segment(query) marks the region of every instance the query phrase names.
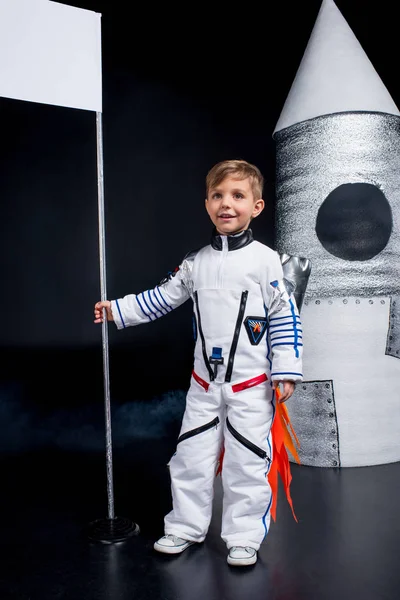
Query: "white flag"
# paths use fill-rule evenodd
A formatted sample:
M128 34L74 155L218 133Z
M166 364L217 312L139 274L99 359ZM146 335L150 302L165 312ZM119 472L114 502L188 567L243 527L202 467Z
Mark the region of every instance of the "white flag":
M46 0L0 0L0 96L22 100L102 112L101 44L101 14Z

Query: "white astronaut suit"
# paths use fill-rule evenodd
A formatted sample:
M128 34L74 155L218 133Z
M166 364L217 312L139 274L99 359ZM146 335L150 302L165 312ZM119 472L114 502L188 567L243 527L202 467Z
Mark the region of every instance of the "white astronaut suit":
M222 475L223 495L222 537L228 548L235 546L249 546L257 550L268 531L270 520L271 492L267 477L272 459L271 427L275 411L272 380L302 381L302 329L298 310L293 295L283 279L283 272L278 253L254 240L249 229L237 235L221 236L214 231L211 244L187 255L178 268L153 289L112 301L111 306L116 326L120 329L149 322L167 314L191 297L194 304L195 336L194 366L177 448L169 463L172 486L173 509L165 518L165 532L195 542L203 542L211 519L214 480L221 450L224 446Z

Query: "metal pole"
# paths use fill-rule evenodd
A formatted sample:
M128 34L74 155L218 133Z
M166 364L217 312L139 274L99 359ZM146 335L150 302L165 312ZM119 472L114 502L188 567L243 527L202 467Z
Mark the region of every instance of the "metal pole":
M106 460L108 517L94 520L87 526L87 534L90 540L107 544L122 542L140 533L140 528L136 523L127 518L114 516L114 497L113 474L111 420L110 399L109 362L108 325L106 312L103 308L102 338L103 364L105 421ZM104 181L103 166L103 143L102 112L96 112L96 119L98 190L99 249L100 259L100 269L101 301L107 301L106 276L105 241Z
M108 324L106 310L103 308L102 339L103 363L104 393L105 415L106 466L107 482L108 516L109 519L114 519L114 497L113 474L112 445L111 411L110 406L109 354L108 335ZM102 112L96 112L96 121L97 155L98 189L98 209L99 231L100 276L101 296L102 301L107 300L106 274L105 229L104 198L104 179L103 156L103 137L102 116Z

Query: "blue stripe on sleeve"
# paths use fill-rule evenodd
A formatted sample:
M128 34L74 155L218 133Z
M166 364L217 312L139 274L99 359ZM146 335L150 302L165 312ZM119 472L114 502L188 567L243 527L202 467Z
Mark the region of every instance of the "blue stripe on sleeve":
M278 333L289 332L293 331L293 328L288 328L290 329L285 329L273 330L275 331L271 332L271 335L274 335ZM298 329L298 332L301 333L304 331L302 329Z
M274 317L270 319L270 321L274 321L279 320L291 318L298 319L300 320L300 317L296 316L294 312L294 306L291 315L289 315L278 317ZM291 300L288 301L291 303L292 307L293 305L293 304Z
M292 372L273 372L272 371L271 376L280 375L294 375L298 376L303 377L303 375L302 373Z
M118 300L116 300L116 303L120 317L120 318L122 322L123 327L126 328L126 327L122 314L119 304Z
M171 306L166 302L158 286L157 289L163 302L164 302L165 306L171 310L173 310Z
M136 299L141 310L144 315L151 321L152 321L151 316L146 313L142 306L138 297L137 295L136 298Z
M297 350L297 355L298 357L298 352L297 347L301 347L304 345L301 343L299 343L295 341L296 342L285 342L273 344L270 346L273 348L276 346L294 346L295 350L296 352Z
M154 303L151 297L150 289L149 291L148 289L148 294L149 300L154 309L155 309L156 313L155 317L159 318L157 314L157 312L162 314L161 315L161 316L163 315L162 311L160 311Z
M291 320L292 321L287 321L283 323L282 322L273 324L271 325L270 326L271 329L284 326L287 327L294 328L295 325L300 324L301 324L300 319L299 321L295 321Z
M267 355L266 357L269 364L270 372L272 369L272 362L270 356L269 336L268 325L268 312L267 308L264 303L264 306L265 314L267 322L266 329L267 327L266 334L266 339L267 351Z
M294 323L295 321L294 325L295 345L294 343L295 355L297 359L299 356L299 352L297 346L302 346L302 344L297 344L298 336L298 334L296 322L296 316L293 302L291 298L289 298L289 302L291 307L291 312L293 317Z
M153 295L155 300L160 307L158 310L164 314L168 314L168 312L162 305L155 292L155 288L154 290L152 290Z
M279 340L279 339L283 339L295 337L295 334L291 333L293 334L291 334L284 336L280 336L272 338L272 341ZM298 339L302 339L302 336L298 336Z
M157 316L156 315L151 309L147 302L143 292L142 291L141 295L144 302L146 306L149 311L155 318L156 320Z

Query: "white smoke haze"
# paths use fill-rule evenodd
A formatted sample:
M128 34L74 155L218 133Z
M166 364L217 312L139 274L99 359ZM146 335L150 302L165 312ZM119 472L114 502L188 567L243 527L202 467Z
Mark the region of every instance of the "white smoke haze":
M104 451L105 426L104 404L88 405L83 407L57 410L45 416L27 408L21 401L21 392L18 387L9 386L0 390L0 452L18 453L31 449L50 446L66 450ZM167 438L171 431L179 426L184 411L186 392L179 390L167 392L156 398L144 401L134 401L113 407L111 402L111 423L113 446L120 447L141 439L156 439Z

